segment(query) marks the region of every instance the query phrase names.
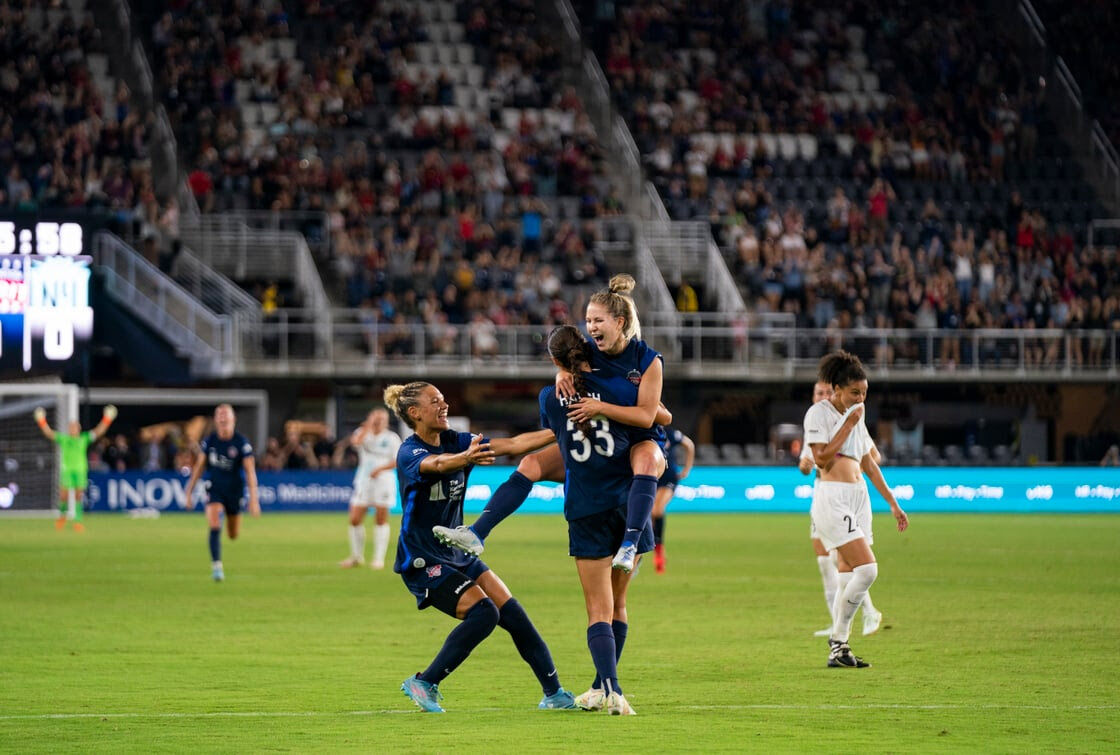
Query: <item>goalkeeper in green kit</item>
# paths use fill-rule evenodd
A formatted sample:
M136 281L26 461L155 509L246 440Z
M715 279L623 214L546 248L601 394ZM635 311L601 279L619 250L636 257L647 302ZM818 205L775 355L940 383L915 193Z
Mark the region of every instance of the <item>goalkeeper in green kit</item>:
M63 529L67 520L72 520L75 532L85 531L82 521L82 499L88 483L88 446L104 434L117 415L117 408L112 405L106 405L100 422L92 430L83 432L78 421L70 421L67 434L55 432L48 424L45 410L39 406L33 411L35 421L46 438L58 444L61 453L59 518L55 522L56 529Z

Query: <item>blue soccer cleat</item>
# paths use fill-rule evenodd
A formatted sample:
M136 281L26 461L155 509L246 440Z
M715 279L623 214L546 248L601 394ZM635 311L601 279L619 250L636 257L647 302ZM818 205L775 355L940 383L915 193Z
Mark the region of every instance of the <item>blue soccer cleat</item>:
M438 690L438 686L424 681L415 676L411 676L402 683L401 690L425 712L438 713L446 712L438 703L443 697Z
M455 528L451 528L437 525L432 528L433 533L437 540L444 544L474 556L480 556L484 549L483 541L468 527L461 525Z
M638 555L636 544L628 542L623 542L612 562L612 568L621 570L629 574L634 570Z
M224 579L224 571L221 562L215 562L212 567L212 579L216 582L222 582Z
M538 708L543 710L566 709L576 709L575 699L572 693L562 688L556 692L544 697L539 704Z

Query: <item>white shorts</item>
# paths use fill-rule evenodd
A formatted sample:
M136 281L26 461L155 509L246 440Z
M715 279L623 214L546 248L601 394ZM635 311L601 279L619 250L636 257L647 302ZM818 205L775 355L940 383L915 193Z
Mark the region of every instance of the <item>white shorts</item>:
M811 530L829 551L863 537L869 545L873 543L871 507L869 493L865 481L854 483L818 481L815 487L811 511Z
M379 508L390 509L394 507L396 499L396 485L392 473L388 474L383 473L372 479L368 474L355 475L354 490L350 503L351 506L373 506Z

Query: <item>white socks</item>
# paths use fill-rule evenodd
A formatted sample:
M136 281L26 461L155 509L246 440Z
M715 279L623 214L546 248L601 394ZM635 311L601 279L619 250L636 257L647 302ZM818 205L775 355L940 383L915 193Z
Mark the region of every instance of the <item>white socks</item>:
M836 565L830 556L818 556L817 559L822 581L826 603L830 617L833 615L832 610L838 588L838 573Z
M876 579L878 570L877 563L873 562L854 568L850 575L840 574L840 580L841 584L847 583L843 589L838 591L837 598L834 607L834 624L831 639L835 641L847 642L853 617L864 600L871 585ZM849 580L844 580L847 575Z
M360 562L364 561L365 529L363 524L349 525L349 536L351 552L351 558Z
M372 565L384 564L386 554L390 537L390 525L388 523L380 525L375 524L373 530L374 542Z

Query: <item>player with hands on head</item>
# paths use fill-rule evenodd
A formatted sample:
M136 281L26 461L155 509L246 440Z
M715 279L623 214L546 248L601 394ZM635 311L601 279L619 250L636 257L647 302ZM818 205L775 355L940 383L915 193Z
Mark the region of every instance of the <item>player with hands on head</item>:
M258 487L253 447L247 438L236 430L236 416L231 404L225 403L217 406L213 414L214 430L201 441L200 450L185 490L185 509L194 509L194 488L203 472L209 484L206 493L205 511L208 528L208 538L213 581L220 582L224 580L224 568L221 558L221 517L225 514L228 538L234 541L239 535L242 503L247 486L249 510L252 516L259 517L261 513L258 496Z
M448 635L429 667L403 681L400 689L425 712L443 713L439 686L497 626L505 629L541 684L543 695L539 709L574 709L574 696L562 687L549 650L521 605L501 579L481 559L442 544L432 533L433 526L455 527L461 525L464 499L471 470L478 465L492 465L497 456L518 455L534 451L554 442L552 431L540 430L506 438L489 439L452 430L448 422L448 404L435 385L422 381L390 386L384 391L384 403L415 432L402 442L397 454L397 474L403 512L394 567L422 610L431 605L461 622Z
M818 377L832 386L832 398L814 404L804 416L804 441L811 445L813 458L821 473L815 488L811 512L814 527L825 548L838 551L839 557L852 567L852 578L843 590L837 590L832 613L834 620L829 642L828 667L862 668L871 665L853 654L848 642L852 620L878 573L878 566L871 548L873 541L870 497L864 475L869 478L889 505L900 532L908 527L909 521L886 482L872 452L874 446L864 422L864 404L868 389L867 376L858 357L844 351L836 351L822 358Z
M101 419L92 430L82 432L79 422L71 421L68 425L66 433L55 432L48 423L45 410L42 406L34 408L33 415L34 421L44 436L59 446L61 461L59 470L60 488L59 513L55 523L56 529L63 529L67 521L72 521L74 531L83 533L83 497L88 484L88 447L105 434L109 427L118 415L117 408L111 404L104 407Z

